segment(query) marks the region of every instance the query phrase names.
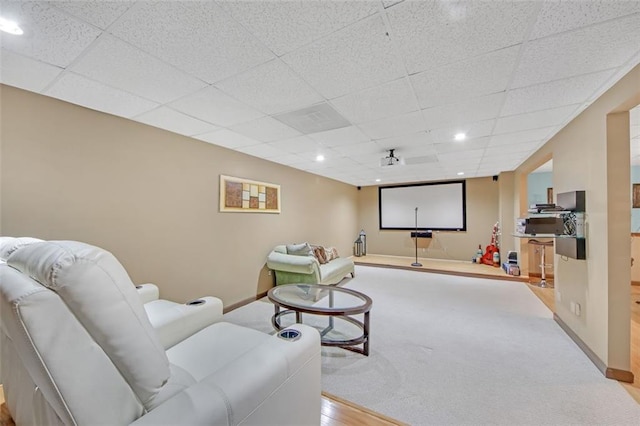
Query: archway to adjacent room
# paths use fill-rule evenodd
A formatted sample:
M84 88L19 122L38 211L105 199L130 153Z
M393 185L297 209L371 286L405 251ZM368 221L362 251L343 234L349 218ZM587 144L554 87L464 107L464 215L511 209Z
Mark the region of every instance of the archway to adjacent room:
M555 199L553 191L553 159L546 162L527 175L527 204L529 209L535 208L546 204L555 205ZM544 275L544 281L548 282L549 287L553 287L554 249L553 245L549 246L542 244L531 244L528 240L528 252L529 262L528 266L530 281L531 284L538 284L542 281ZM553 244L553 239L548 238L544 239L537 238L534 240L542 243ZM542 251L545 252L543 269Z
M554 246L540 246L528 243L532 238L524 238L517 238L519 245L519 262L522 274L529 278L529 287L551 311L555 313L555 298L553 286L554 266ZM553 163L551 153L536 163L528 173L521 175L518 183L521 195L518 204L518 217L523 218L527 217L531 206L537 204L551 204L555 202L555 195L553 191ZM541 252L545 249L546 279L550 285L545 288L539 286L542 276L541 263ZM535 239L541 241L554 241L547 239Z
M640 105L629 110L630 140L630 172L631 194L631 239L631 250L630 257L631 271L630 302L631 306L630 325L630 368L635 377L635 383L629 386L632 393L640 402Z

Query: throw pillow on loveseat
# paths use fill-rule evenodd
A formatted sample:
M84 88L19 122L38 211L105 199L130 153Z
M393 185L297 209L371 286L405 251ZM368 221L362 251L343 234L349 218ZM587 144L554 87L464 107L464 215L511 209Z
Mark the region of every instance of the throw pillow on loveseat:
M303 244L277 245L267 257L267 266L276 273L276 285L295 283L324 284L337 284L347 275L355 276L354 263L350 258L337 257L337 250L324 248L325 259L329 259L327 252L331 253L331 259L322 264L314 254L313 245L302 243Z

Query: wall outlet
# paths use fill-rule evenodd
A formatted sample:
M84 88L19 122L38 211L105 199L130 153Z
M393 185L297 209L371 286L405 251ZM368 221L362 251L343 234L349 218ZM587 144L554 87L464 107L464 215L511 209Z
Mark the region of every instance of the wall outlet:
M268 276L271 276L272 275L272 271L270 270L268 270Z
M570 308L571 312L577 316L580 316L581 312L581 307L579 303L574 302L570 302Z

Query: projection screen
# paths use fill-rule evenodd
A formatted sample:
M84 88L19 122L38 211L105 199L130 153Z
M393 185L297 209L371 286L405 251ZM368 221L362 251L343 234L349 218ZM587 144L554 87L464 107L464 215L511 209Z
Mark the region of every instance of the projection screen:
M416 207L418 208L417 219L418 230L466 231L466 202L465 181L451 181L445 182L379 187L379 229L384 230L415 230L415 221Z

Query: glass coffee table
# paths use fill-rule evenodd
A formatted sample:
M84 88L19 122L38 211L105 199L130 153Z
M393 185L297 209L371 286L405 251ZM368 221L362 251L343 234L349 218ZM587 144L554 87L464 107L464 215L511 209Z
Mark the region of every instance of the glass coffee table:
M368 356L369 352L369 316L373 300L366 295L357 291L328 285L304 284L288 284L274 287L268 291L268 299L275 305L275 312L272 321L274 328L279 331L287 327L285 321L293 322L293 318L284 318L295 313L295 323L303 323L303 314L307 314L304 323L317 328L320 332L322 345L339 347ZM355 316L363 314L362 321Z

